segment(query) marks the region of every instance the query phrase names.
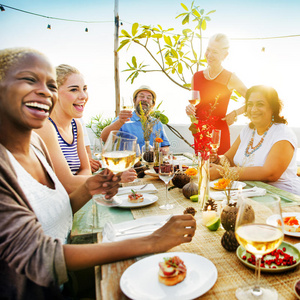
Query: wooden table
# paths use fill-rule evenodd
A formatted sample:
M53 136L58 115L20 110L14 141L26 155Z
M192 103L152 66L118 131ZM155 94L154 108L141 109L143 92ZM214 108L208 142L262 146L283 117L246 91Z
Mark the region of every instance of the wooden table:
M224 231L221 227L215 232L210 231L198 221L196 233L191 243L178 246L170 250L170 252L185 252L194 253L205 257L214 263L218 272L218 279L212 288L204 295L197 299L235 299L235 292L238 287L252 283L254 280L254 271L244 266L238 259L235 252L227 252L222 246L220 241ZM120 279L123 273L137 259L130 259L95 267L96 275L96 292L98 300L113 300L128 299L122 292L119 285ZM164 211L158 208L165 201L165 185L158 179L148 178L144 178L143 182L150 182L154 184L158 190L159 201L149 206L138 209L132 209L131 213L134 219L140 218L153 215L159 215L172 213L180 215L186 207L193 206L197 211L197 203L192 202L184 197L180 189L174 189L169 192L170 202L174 204L175 208L169 211ZM295 299L293 292L293 287L296 280L300 279L299 267L289 272L276 274L262 273L261 279L262 283L267 283L275 288L279 294L279 299ZM283 212L294 211L300 212L299 202L300 197L277 189L266 184L254 182L260 186L267 188L270 192L279 193L282 199ZM300 239L285 236L285 241L294 244L300 242ZM101 233L98 233L98 240L101 241ZM196 213L195 219L200 220ZM246 182L251 186L253 182Z

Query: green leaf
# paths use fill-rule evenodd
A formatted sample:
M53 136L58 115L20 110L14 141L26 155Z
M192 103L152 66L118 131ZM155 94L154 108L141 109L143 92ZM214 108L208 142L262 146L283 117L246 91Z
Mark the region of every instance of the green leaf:
M206 22L205 18L202 22L201 27L202 30L206 30Z
M197 9L193 10L194 17L195 16L198 18L202 17L201 16L197 10L195 10Z
M174 56L177 60L178 56L177 52L173 49L171 49L171 52L173 56Z
M217 11L215 10L213 10L209 12L208 11L207 15L213 13Z
M130 36L129 34L126 30L122 29L124 30L121 30L121 33L126 37L131 38L131 34Z
M205 14L204 13L204 9L201 9L200 12L201 15Z
M157 25L161 31L163 30L161 26L159 25Z
M178 63L178 70L179 74L182 74L183 70L182 64L180 63Z
M162 38L162 34L154 34L150 37L155 38L159 38L157 39Z
M134 55L132 58L132 63L135 68L137 67L136 57Z
M161 113L159 118L162 124L167 124L169 121L168 117L166 115L162 114Z
M132 26L132 35L135 36L137 32L137 30L139 26L139 24L138 23L134 23Z
M182 23L183 25L187 23L189 23L189 15L188 13L184 19L183 19Z
M172 46L172 42L170 37L165 35L163 37L166 44L170 46Z
M119 47L118 47L117 51L121 50L124 46L130 42L130 40L128 39L126 40L122 40Z
M207 16L206 16L203 18L207 21L211 21L211 18Z
M188 11L188 9L186 5L182 3L181 2L181 6L182 6L184 10Z

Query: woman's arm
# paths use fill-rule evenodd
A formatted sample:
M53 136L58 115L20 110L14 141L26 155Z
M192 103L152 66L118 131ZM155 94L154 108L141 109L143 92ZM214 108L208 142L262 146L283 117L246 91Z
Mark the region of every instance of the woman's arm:
M81 121L75 120L77 127L77 148L78 154L80 161L80 168L77 173L76 175L91 175L91 169L88 156L86 150L84 143L84 135L82 126L80 122Z
M62 152L57 138L57 134L54 127L51 122L47 120L42 128L34 130L38 133L45 143L49 152L54 168L54 170L58 178L63 185L69 194L73 191L79 186L85 182L91 175L73 175L65 158Z
M282 140L275 143L272 147L269 153L263 166L259 166L247 167L239 166L241 167L240 171L239 180L244 181L244 180L255 181L274 182L278 180L285 171L289 165L292 159L294 152L294 148L290 142L286 140ZM216 165L211 167L212 173L211 179L216 179L221 177L219 171L220 167ZM224 155L226 156L231 149ZM227 158L231 161L229 157Z
M117 242L83 245L64 245L64 253L66 265L68 270L76 270L102 264L108 263L119 260L154 253L164 252L182 243L187 243L191 241L196 229L196 221L190 214L173 216L165 225L157 230L149 236L125 240Z

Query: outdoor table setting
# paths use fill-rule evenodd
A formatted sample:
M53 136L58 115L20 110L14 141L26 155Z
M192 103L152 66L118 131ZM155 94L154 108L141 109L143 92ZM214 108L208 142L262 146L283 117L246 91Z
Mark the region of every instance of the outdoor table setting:
M141 257L117 262L96 267L96 289L97 299L156 299L157 295L166 295L160 299L178 299L173 295L180 295L180 299L235 299L235 293L238 288L254 282L255 278L253 267L242 260L240 247L238 254L234 251L227 251L220 243L225 230L221 227L215 231L211 231L202 222L202 213L199 209L199 203L185 198L180 188L173 188L168 191L169 203L173 205L173 209L165 210L159 208L166 200L165 184L157 177L147 175L135 184L125 184L121 194L136 187L143 193L142 187L152 190L150 195L157 196L156 200L146 205L134 207L124 207L120 210L130 211L131 219L119 222L112 221L106 223L103 231L98 233L98 242L109 242L149 234L164 224L172 215L181 214L188 208L192 207L197 211L194 217L197 222L197 230L191 243L180 245L157 257L153 256ZM283 246L293 255L296 262L295 266L282 271L262 270L261 279L262 284L267 284L277 290L280 299L295 299L294 288L295 282L300 278L299 267L300 257L299 250L291 245L300 243L300 233L293 234L285 233ZM185 261L189 273L183 282L173 287L161 286L157 279L158 263L164 257L168 257L177 255ZM261 182L243 182L243 190L253 190L255 186L269 194L279 194L281 198L281 204L283 211L283 216L292 215L300 216L299 197ZM150 268L148 273L146 269L144 274L152 274L153 278L148 279L150 275L143 275L139 267ZM265 195L253 197L258 204L263 201ZM121 209L118 207L113 207L109 210ZM214 191L211 185L210 191L213 195ZM145 285L145 279L151 280ZM222 200L215 201L220 205ZM134 277L135 272L140 275ZM147 264L151 262L151 267ZM102 206L97 208L101 210Z

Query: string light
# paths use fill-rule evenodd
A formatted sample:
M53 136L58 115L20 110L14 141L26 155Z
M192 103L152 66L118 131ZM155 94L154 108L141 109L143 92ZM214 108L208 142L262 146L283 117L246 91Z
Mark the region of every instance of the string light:
M1 12L4 12L5 10L5 9L1 4L0 7Z
M85 28L85 32L88 32L88 28Z
M47 29L51 30L51 25L49 23L47 26Z

